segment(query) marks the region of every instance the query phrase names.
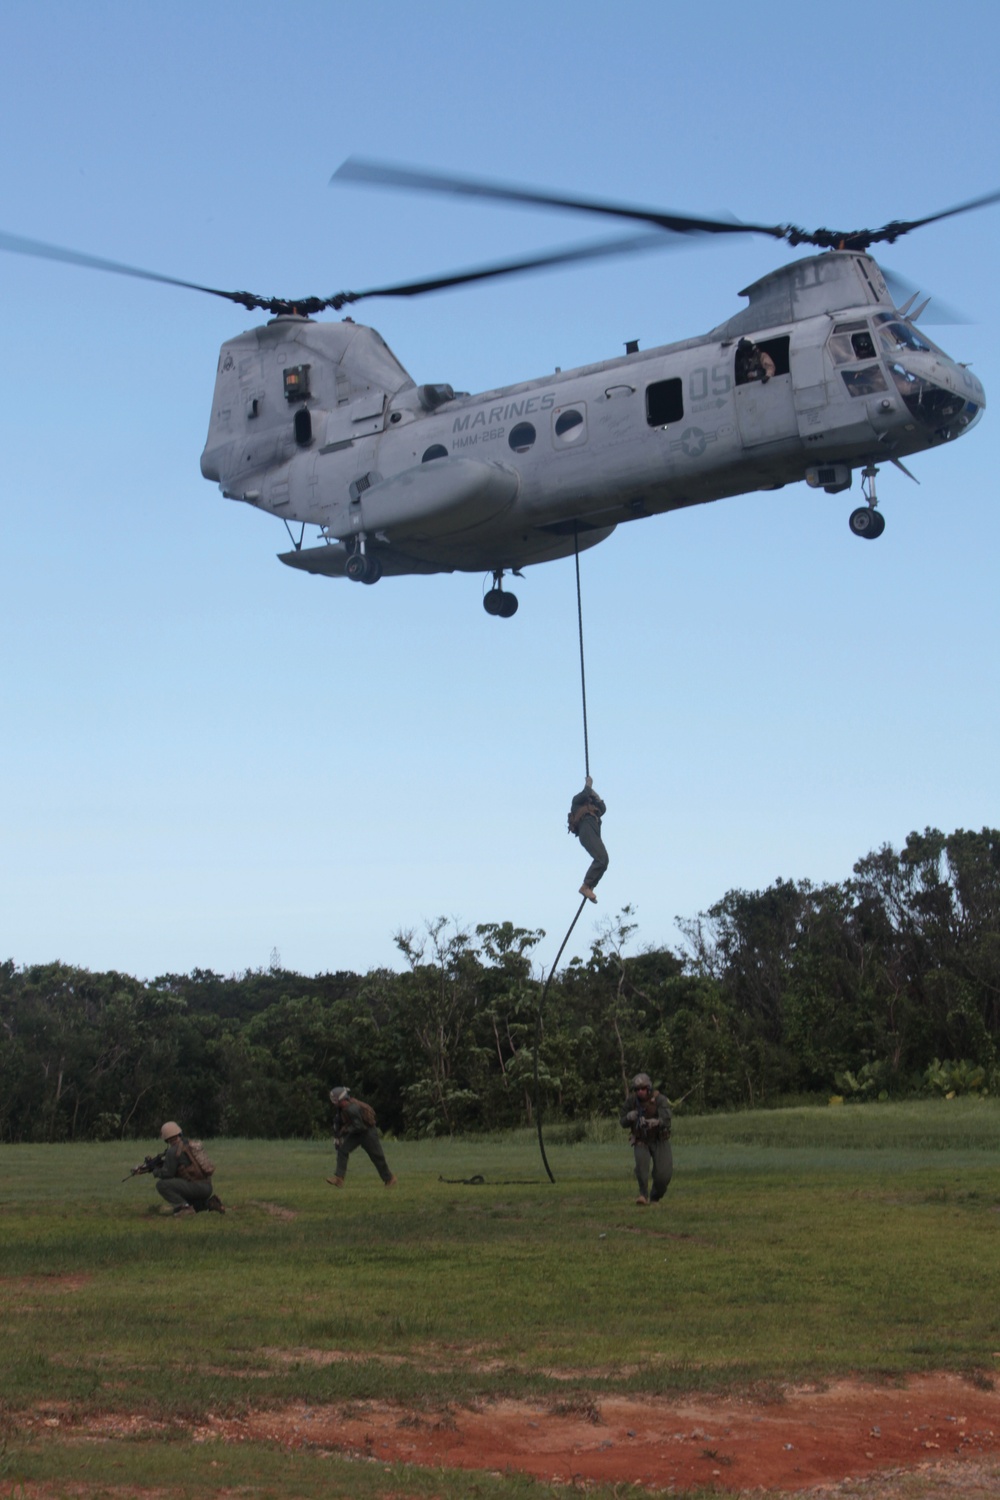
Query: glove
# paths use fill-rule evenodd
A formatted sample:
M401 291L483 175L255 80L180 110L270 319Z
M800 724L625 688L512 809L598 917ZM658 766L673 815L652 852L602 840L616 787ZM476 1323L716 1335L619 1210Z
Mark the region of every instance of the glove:
M638 1113L635 1109L627 1113L626 1118L627 1122L634 1125L637 1121L638 1117Z

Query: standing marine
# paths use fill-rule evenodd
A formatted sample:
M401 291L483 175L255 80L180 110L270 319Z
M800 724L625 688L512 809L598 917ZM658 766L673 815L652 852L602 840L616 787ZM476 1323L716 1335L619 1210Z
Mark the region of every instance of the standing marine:
M343 1188L350 1154L359 1147L365 1151L378 1172L386 1188L395 1188L397 1179L388 1166L376 1126L375 1111L369 1104L352 1098L349 1089L339 1085L330 1090L329 1098L334 1110L334 1144L336 1151L335 1175L326 1179L329 1184L337 1188Z
M636 1180L639 1188L636 1204L642 1206L660 1201L666 1192L672 1177L673 1166L670 1140L672 1116L667 1096L655 1089L648 1073L638 1073L632 1081L632 1091L626 1099L620 1117L620 1125L630 1130L630 1143L633 1148ZM648 1187L652 1167L652 1188Z
M609 862L609 857L601 836L601 820L606 811L606 805L594 790L592 778L587 774L584 789L573 797L568 818L568 831L576 835L584 848L591 857L591 862L579 891L581 895L593 902L597 901L594 889L607 869Z
M199 1141L191 1141L183 1134L179 1124L170 1120L162 1125L160 1135L166 1146L160 1158L153 1159L151 1168L156 1184L157 1191L171 1208L175 1217L206 1211L224 1213L225 1209L214 1191L212 1177L214 1166Z

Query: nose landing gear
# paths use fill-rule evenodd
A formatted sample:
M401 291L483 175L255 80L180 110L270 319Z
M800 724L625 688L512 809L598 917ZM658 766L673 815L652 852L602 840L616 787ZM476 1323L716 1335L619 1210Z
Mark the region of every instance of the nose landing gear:
M877 502L875 487L875 479L878 471L875 465L870 463L862 472L862 488L867 504L852 511L849 518L849 525L853 534L866 539L875 539L883 534L885 527L885 518L876 510Z
M510 618L515 614L518 608L518 600L514 594L502 590L503 569L493 570L493 585L483 596L483 606L488 614L505 618Z

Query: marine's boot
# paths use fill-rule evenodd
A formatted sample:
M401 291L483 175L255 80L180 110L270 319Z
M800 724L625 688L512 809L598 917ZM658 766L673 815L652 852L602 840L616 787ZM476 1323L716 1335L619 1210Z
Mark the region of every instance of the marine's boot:
M390 1175L390 1177L386 1180L384 1184L386 1188L394 1188L398 1186L398 1178L394 1175Z
M207 1210L224 1214L226 1211L221 1201L217 1195L213 1193L206 1202L205 1206Z
M344 1178L340 1176L335 1176L325 1179L328 1183L336 1188L343 1188L344 1184Z
M597 897L593 890L588 885L582 885L579 889L579 893L587 899L594 903L597 903Z
M635 1201L637 1206L648 1206L649 1201L646 1196L640 1194Z
M193 1205L189 1204L174 1206L172 1217L177 1217L193 1215L196 1211Z

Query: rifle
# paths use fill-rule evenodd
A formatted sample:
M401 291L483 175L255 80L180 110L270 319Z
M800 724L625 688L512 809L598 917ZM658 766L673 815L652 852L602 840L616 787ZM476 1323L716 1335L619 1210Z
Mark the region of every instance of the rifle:
M154 1157L147 1155L141 1163L131 1169L129 1174L121 1181L125 1182L137 1175L143 1175L151 1173L163 1166L165 1155L165 1151Z

